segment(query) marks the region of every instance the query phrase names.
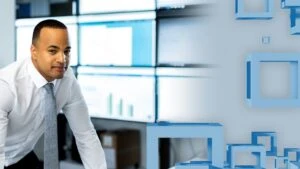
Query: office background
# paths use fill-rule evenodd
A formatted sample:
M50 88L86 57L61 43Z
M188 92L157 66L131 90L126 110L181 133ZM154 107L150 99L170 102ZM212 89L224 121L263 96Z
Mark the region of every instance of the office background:
M204 87L199 89L196 85L194 89L204 92L199 95L203 102L199 102L200 106L196 113L177 114L176 118L172 119L172 115L168 116L172 121L205 122L218 122L224 125L225 139L225 143L248 143L251 138L250 131L275 131L278 135L278 152L282 153L284 147L300 147L300 137L295 130L299 127L298 119L300 119L299 108L258 108L249 106L246 101L246 69L245 62L247 55L253 52L299 52L299 45L300 41L298 35L290 35L290 23L289 10L280 8L280 1L275 1L273 18L268 20L236 20L234 13L235 1L217 1L210 9L209 15L203 18L206 28L202 29L206 31L206 39L199 39L198 45L205 44L204 52L202 57L206 57L213 66L204 71L210 77L203 80ZM0 53L0 66L2 67L14 61L15 57L15 1L4 1L0 2L1 20L0 44L1 48ZM265 97L273 97L284 98L288 96L289 77L288 79L289 70L288 65L284 63L267 63L262 66L262 92ZM93 118L94 126L99 129L111 129L122 128L123 126L141 130L141 144L142 150L141 167L145 167L146 123ZM175 153L177 152L176 160L181 161L187 160L197 154L203 157L205 156L204 148L200 147L204 145L202 140L178 140L172 141ZM269 39L268 43L263 42L266 37ZM255 0L255 4L260 4L259 0ZM192 102L196 100L188 100ZM243 163L243 159L239 160Z

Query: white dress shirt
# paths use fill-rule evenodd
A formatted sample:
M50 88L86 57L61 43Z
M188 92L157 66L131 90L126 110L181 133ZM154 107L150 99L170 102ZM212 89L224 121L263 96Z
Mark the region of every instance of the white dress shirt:
M42 87L49 82L35 69L30 57L20 62L15 62L0 70L0 169L4 169L4 166L8 166L17 162L34 149L35 144L42 135L45 129L44 124L44 112L42 111L43 102L46 90ZM79 152L85 169L107 169L104 153L94 128L89 118L87 106L82 95L80 88L71 68L68 68L63 78L54 81L54 90L58 111L62 110L66 117L75 137Z

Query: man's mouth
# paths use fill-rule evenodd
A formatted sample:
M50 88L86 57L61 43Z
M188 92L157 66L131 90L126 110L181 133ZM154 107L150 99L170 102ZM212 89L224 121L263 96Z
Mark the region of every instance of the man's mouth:
M60 72L62 72L66 70L66 67L62 66L52 66L52 68Z

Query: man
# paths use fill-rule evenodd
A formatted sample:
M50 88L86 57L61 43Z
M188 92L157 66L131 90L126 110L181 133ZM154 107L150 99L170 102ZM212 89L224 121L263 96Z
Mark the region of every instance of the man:
M103 150L94 128L89 117L87 107L77 82L73 74L72 69L68 67L71 48L69 44L69 40L67 28L64 24L56 20L49 19L41 22L36 26L33 33L31 49L31 57L20 62L16 62L0 70L0 169L29 169L38 168L37 156L32 152L35 144L45 131L45 138L48 130L47 110L54 110L54 118L60 110L64 113L75 136L79 152L84 165L85 169L106 169L106 164ZM56 169L60 167L49 167L48 164L54 163L48 159L51 158L57 159L57 157L48 156L46 151L43 158L49 162L43 168ZM47 95L48 90L45 86L51 86L52 95ZM56 147L49 150L57 152ZM46 142L46 147L53 142ZM52 96L52 102L47 102L51 97ZM50 106L49 103L55 104ZM53 107L51 109L45 107Z

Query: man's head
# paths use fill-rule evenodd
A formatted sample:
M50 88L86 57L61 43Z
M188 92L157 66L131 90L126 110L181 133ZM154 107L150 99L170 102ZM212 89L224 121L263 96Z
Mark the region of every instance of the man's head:
M69 44L69 40L67 28L64 24L56 20L48 19L50 20L45 20L38 23L34 29L32 40L31 51L31 58L33 63L36 68L40 73L47 81L51 81L62 78L68 66L70 57L70 50L71 48Z

